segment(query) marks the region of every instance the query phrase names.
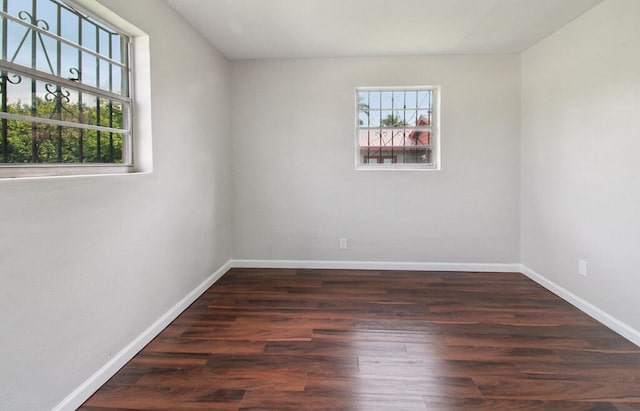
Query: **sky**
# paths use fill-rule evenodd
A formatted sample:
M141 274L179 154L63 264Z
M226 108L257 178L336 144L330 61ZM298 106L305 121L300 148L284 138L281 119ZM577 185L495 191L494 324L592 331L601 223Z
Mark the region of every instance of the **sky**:
M389 115L393 114L398 117L409 125L415 125L418 118L422 115L428 115L429 111L432 107L432 91L421 89L408 89L403 91L391 90L358 90L358 98L359 104L366 104L366 108L360 107L359 119L363 127L379 127L381 119L386 119Z

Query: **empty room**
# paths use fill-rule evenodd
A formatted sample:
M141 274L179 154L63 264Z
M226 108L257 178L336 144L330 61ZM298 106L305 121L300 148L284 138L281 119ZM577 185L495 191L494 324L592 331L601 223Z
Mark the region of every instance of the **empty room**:
M0 410L198 409L203 410L640 410L640 274L634 262L640 246L640 121L640 0L165 0L1 0L0 216Z

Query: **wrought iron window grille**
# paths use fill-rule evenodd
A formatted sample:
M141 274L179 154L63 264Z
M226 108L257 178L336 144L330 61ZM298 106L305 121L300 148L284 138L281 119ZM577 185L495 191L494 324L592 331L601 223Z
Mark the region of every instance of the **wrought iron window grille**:
M433 86L411 88L357 88L356 93L357 108L356 129L356 168L415 169L438 169L439 131L438 117L439 87Z
M2 58L0 62L1 137L0 144L0 162L5 165L18 164L131 164L131 115L129 55L130 41L129 37L96 20L66 3L58 0L0 0ZM23 103L22 98L27 98L28 104Z

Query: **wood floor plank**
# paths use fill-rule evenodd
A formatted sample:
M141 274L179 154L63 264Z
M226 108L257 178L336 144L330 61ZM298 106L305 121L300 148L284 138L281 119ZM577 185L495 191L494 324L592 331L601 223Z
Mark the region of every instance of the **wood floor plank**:
M240 405L239 411L277 410L282 411L327 411L356 410L379 411L429 411L422 397L415 395L405 396L401 398L389 396L385 394L356 394L352 393L342 394L334 392L304 392L276 393L248 391L245 395Z
M361 270L231 269L85 403L81 410L400 410L640 410L640 349L519 273L482 273Z
M408 377L386 376L377 375L371 376L359 374L350 377L338 376L333 373L322 373L310 372L307 377L305 391L312 392L328 392L339 393L343 396L349 394L366 395L383 394L390 398L402 398L420 393L438 392L442 396L455 398L459 397L472 398L481 398L480 391L471 378L463 377L448 377L428 375L421 375Z
M484 397L498 399L515 399L532 400L542 398L554 400L585 401L619 403L640 403L640 395L638 383L601 381L596 382L592 381L557 379L533 379L529 378L511 379L488 377L479 377L473 379ZM590 372L585 369L585 373Z
M265 349L266 342L262 341L251 341L235 340L234 344L230 344L226 341L222 341L214 339L204 339L190 338L181 336L179 337L167 337L157 338L153 341L145 348L145 352L172 353L189 353L212 354L255 354L263 352Z
M424 398L427 409L439 411L444 410L483 411L487 410L524 411L622 411L619 405L604 402L562 401L534 400L515 400L493 399L463 398L445 398L426 396Z
M244 394L243 390L235 390L154 386L122 386L108 385L102 388L104 395L92 397L85 408L104 409L155 410L175 409L204 410L237 410Z

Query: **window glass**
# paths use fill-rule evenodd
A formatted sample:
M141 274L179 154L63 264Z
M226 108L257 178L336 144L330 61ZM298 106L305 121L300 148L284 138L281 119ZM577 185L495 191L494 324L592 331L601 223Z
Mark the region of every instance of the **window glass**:
M364 88L356 90L356 97L358 102L356 146L356 167L361 168L413 168L436 169L439 149L438 143L437 104L439 87L424 87L412 89L376 89Z
M130 48L130 38L61 0L0 0L2 58L0 64L0 165L31 164L122 164L132 157L126 154L131 151L131 102L128 94L130 69L124 51Z

